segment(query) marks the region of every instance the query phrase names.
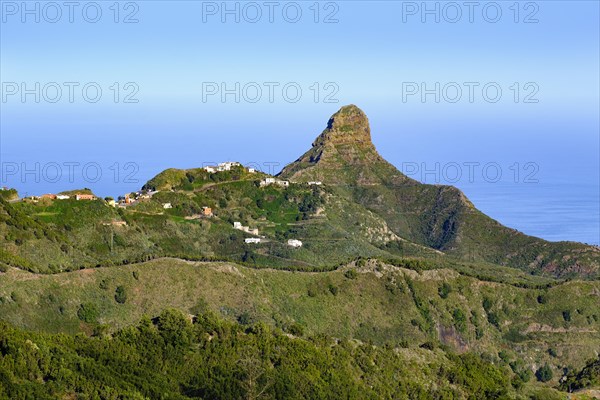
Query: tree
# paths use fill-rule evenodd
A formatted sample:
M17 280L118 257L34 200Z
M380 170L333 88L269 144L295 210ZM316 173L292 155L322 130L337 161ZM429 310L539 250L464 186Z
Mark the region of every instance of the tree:
M265 398L267 397L267 391L273 384L272 380L267 374L268 370L273 368L265 357L261 356L260 351L256 348L247 346L243 350L240 358L237 363L240 371L240 385L244 392L244 398L250 400Z
M544 366L543 366L537 370L535 374L538 381L543 382L547 382L551 380L553 376L553 373L551 368L548 364L544 364Z

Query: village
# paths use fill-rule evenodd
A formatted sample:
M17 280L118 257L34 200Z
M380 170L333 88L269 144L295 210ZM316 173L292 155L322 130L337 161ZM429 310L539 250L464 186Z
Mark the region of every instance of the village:
M116 200L112 197L100 198L92 194L90 190L85 190L91 193L71 193L73 194L61 193L56 194L50 193L44 194L40 196L27 196L21 199L17 199L12 201L23 201L37 203L42 200L59 201L69 200L82 201L92 201L101 200L105 202L108 206L118 208L127 208L134 205L152 198L160 190L142 190L121 195ZM260 236L258 228L251 228L242 224L241 222L235 221L232 228L253 236L244 239L245 244L258 244L269 241L265 236ZM220 172L229 171L234 167L239 167L243 165L238 162L227 161L214 166L204 166L203 169L210 174L216 174ZM290 182L286 180L281 180L274 177L266 177L259 182L259 187L266 187L271 185L275 185L285 188L289 187ZM208 206L202 206L200 214L186 216L185 219L190 220L214 217L212 208ZM298 248L303 246L303 242L298 239L287 239L287 245L293 248ZM125 221L117 220L105 223L103 225L123 226L127 225ZM166 202L161 204L164 210L172 209L173 205L169 202ZM323 183L319 181L311 181L305 183L310 186L319 186ZM247 172L252 174L258 172L253 168L246 168ZM10 190L6 187L2 187L0 190Z

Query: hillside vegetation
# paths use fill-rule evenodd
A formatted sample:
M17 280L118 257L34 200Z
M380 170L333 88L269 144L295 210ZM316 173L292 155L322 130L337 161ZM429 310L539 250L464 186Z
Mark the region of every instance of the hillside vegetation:
M309 399L376 399L387 398L434 399L510 399L543 398L547 400L564 398L556 392L510 384L509 367L495 364L472 353L457 355L427 346L419 349L403 349L381 348L349 341L335 341L323 336L306 339L299 339L262 324L242 325L224 321L209 313L199 315L191 322L185 315L169 309L152 320L145 318L137 325L120 330L113 335L93 338L40 334L21 331L0 322L0 399L34 398L39 400L60 398L203 399L279 399L286 398Z
M0 276L0 312L4 319L19 327L36 331L99 334L134 324L145 315L154 316L169 307L194 315L210 311L230 321L245 324L261 322L295 335L308 337L322 335L384 346L416 348L429 343L459 352L482 352L496 362L510 364L526 381L535 380L533 374L543 365L550 365L554 383L564 374L579 368L600 349L600 321L597 307L600 296L600 282L569 282L543 289L529 289L506 284L481 281L448 269L418 270L395 266L375 260L359 260L335 271L323 273L304 273L250 268L228 263L190 262L172 259L159 259L147 263L50 275L35 275L12 268Z
M597 360L600 349L600 248L572 242L551 243L507 228L483 214L455 187L421 184L405 176L376 153L366 115L355 106L346 106L333 116L308 152L274 178L234 163L224 172L201 168L163 171L118 205L108 199L17 199L15 190L0 191L0 320L0 398L20 399L69 398L150 398L257 399L261 398L564 399L569 391L580 391L570 399L591 397L600 384ZM299 248L289 245L290 238L302 242ZM64 193L92 193L87 188Z

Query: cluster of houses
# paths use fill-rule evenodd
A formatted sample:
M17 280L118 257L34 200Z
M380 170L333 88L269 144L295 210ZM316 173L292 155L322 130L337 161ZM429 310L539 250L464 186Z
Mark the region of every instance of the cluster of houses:
M25 197L26 200L30 200L36 202L42 199L61 200L66 200L72 197L77 201L82 200L95 200L96 196L89 194L77 194L74 196L59 194L58 195L49 193L39 196L31 196Z
M244 226L241 224L242 223L237 221L233 223L234 230L235 229L240 230L247 233L258 236L259 234L259 230L256 228L251 229L247 226Z
M239 166L242 164L238 162L234 162L229 161L220 163L216 166L206 166L202 168L209 173L213 173L226 171L230 171L232 167ZM253 173L257 172L254 168L248 168L248 172Z
M124 208L137 202L143 200L153 198L151 197L159 191L138 191L136 192L128 193L123 195L119 197L117 202L112 202L113 204L108 203L113 206L117 206Z
M301 247L303 243L300 240L296 239L290 239L287 241L287 245L292 247L297 248ZM261 243L262 239L260 238L256 238L252 237L254 238L245 238L244 240L246 244L257 244Z
M260 186L262 187L272 185L278 185L284 187L288 187L290 183L289 181L285 180L280 180L276 178L272 177L268 177L266 178L260 182ZM322 185L322 181L311 181L307 182L307 184L312 186L313 185L318 186Z
M289 185L289 181L284 180L280 180L272 177L268 177L266 178L260 182L260 186L262 187L272 185L278 185L284 187L288 187Z

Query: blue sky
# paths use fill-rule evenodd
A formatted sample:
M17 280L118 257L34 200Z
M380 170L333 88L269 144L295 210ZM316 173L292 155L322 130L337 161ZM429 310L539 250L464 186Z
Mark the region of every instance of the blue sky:
M535 234L542 218L580 215L563 234L554 226L541 232L547 238L598 242L599 171L599 2L587 1L495 2L476 2L472 23L463 2L426 2L429 9L440 8L439 24L432 13L421 17L422 2L379 1L303 2L274 2L273 23L269 22L266 2L227 2L228 9L239 8L239 24L231 13L222 21L223 2L179 1L119 2L117 17L113 1L97 2L102 13L97 23L91 23L97 8L78 1L70 24L68 10L61 7L62 17L51 23L56 14L49 2L27 2L29 9L39 8L39 23L35 14L23 14L22 3L3 1L0 44L2 93L1 137L2 183L31 194L87 186L106 196L136 189L152 176L166 167L191 167L227 159L263 164L291 162L306 150L325 125L327 118L343 104L355 103L369 115L374 141L382 155L401 169L409 164L434 170L455 163L463 166L463 179L447 183L441 173L426 175L424 181L456 184L498 220ZM464 163L494 164L502 168L501 182L495 183L476 172L474 183L465 178ZM236 82L249 90L237 103L232 93L222 101L219 94L202 96L212 83L234 89ZM92 82L103 90L98 103L90 103L82 96L81 87ZM405 94L412 83L431 89L440 84L440 101L435 103L435 95ZM39 81L41 102L35 103L33 95L7 94L23 83L31 90ZM102 170L101 180L82 179L82 167L90 163ZM286 85L303 90L298 102L287 101L280 89ZM481 89L486 85L503 90L498 102L487 101ZM53 81L61 86L62 96L55 104L46 100L55 97L51 84L44 95L42 88ZM546 206L553 201L576 205L560 215ZM57 183L45 176L55 163L62 166L62 177ZM500 183L508 185L501 193L515 193L510 212L497 188ZM537 183L524 182L525 165L535 165ZM64 163L78 162L72 183ZM70 103L65 82L75 82L74 100ZM469 102L466 82L475 82L473 102ZM453 104L454 91L453 81L462 89L462 96ZM272 103L268 98L267 81L276 84ZM534 214L515 217L520 204ZM135 92L136 103L123 103L124 96ZM263 15L256 23L249 22L258 7ZM256 86L262 87L262 96L253 104ZM456 9L457 3L463 16L452 24ZM303 13L298 22L291 23L298 8ZM119 101L114 103L115 81L119 89ZM17 167L17 174L6 176L7 169ZM123 23L130 13L137 23ZM497 23L493 21L497 8L502 12ZM21 177L24 167L35 171Z

